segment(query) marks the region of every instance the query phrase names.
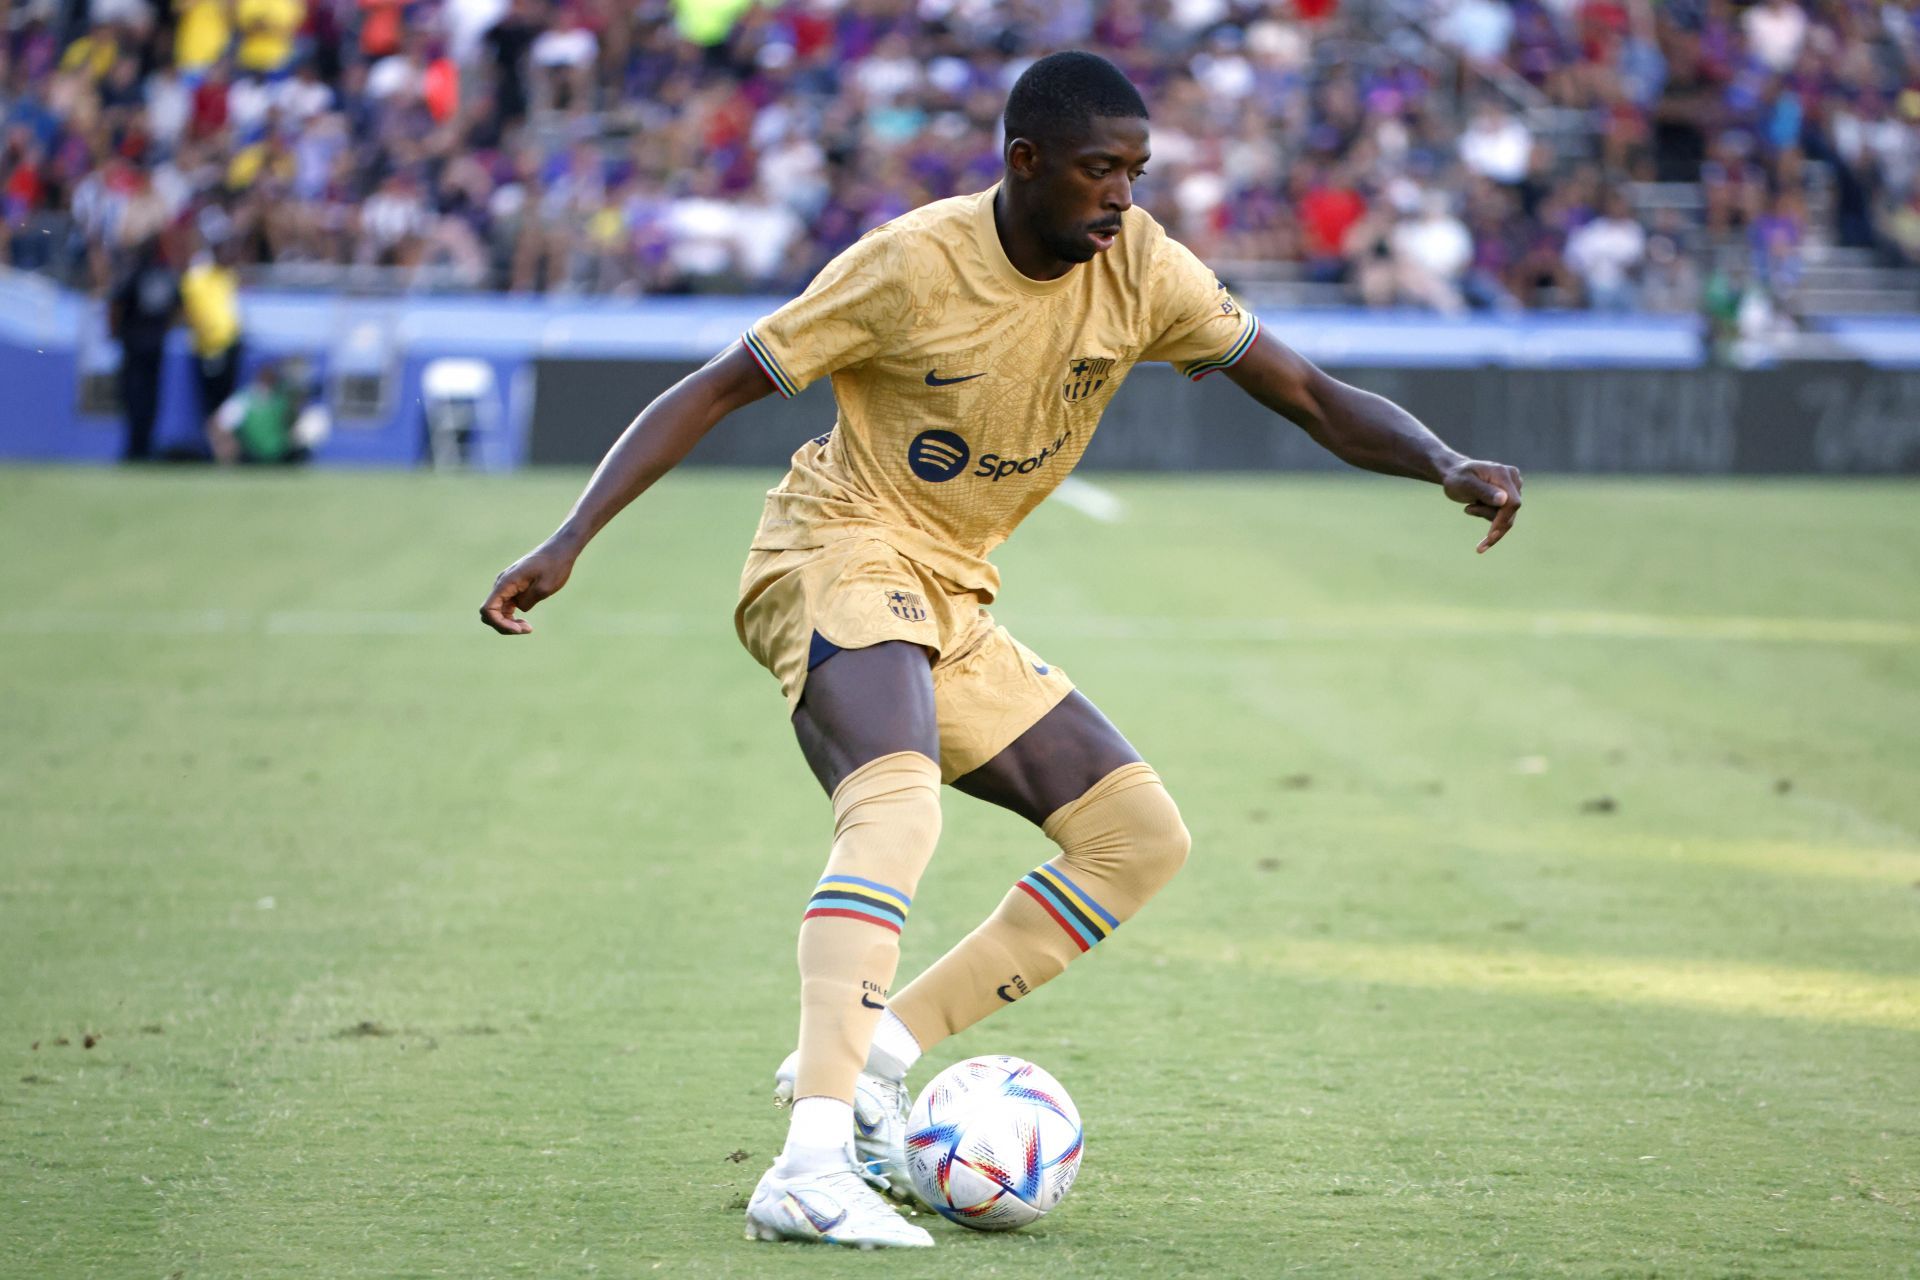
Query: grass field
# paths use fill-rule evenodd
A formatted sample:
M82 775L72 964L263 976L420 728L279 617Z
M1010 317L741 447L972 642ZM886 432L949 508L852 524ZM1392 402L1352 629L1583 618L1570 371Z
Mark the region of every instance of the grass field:
M1535 479L1516 534L1482 559L1473 526L1423 486L1358 478L1117 480L1118 524L1049 505L1003 550L1003 619L1104 707L1168 779L1197 841L1190 867L1150 909L1061 981L934 1052L920 1074L971 1052L1029 1055L1073 1090L1089 1129L1083 1177L1056 1217L1015 1237L973 1236L939 1222L931 1255L867 1257L743 1242L740 1211L784 1127L765 1096L794 1028L793 930L823 859L828 812L789 739L776 686L733 641L729 607L765 475L675 476L610 529L525 640L493 637L472 616L494 572L559 519L581 476L224 475L0 470L0 527L14 582L0 619L0 1273L10 1276L845 1275L1861 1276L1920 1275L1920 488L1912 484L1676 484ZM944 845L917 895L903 973L959 938L1048 847L1019 821L948 793Z

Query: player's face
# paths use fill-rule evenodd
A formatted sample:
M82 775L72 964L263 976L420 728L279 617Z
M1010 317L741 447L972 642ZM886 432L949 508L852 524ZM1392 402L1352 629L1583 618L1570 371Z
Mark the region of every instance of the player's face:
M1133 184L1143 175L1150 156L1147 120L1137 118L1094 117L1085 137L1041 149L1039 170L1037 230L1049 251L1064 262L1086 262L1110 247L1121 232L1122 215L1133 205Z

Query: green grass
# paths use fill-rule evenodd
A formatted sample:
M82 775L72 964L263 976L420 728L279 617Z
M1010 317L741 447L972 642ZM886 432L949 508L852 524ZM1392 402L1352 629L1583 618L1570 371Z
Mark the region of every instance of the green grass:
M1084 1175L1056 1218L1009 1238L936 1225L931 1256L875 1258L741 1241L741 1206L783 1130L765 1091L794 1031L794 921L823 859L828 813L787 734L778 689L732 639L732 591L767 475L676 476L612 527L525 640L495 638L472 618L493 573L558 519L581 479L0 471L0 529L13 567L0 640L0 1274L25 1276L832 1275L1875 1276L1920 1274L1920 493L1914 484L1609 483L1540 477L1513 538L1475 558L1475 528L1421 486L1363 479L1119 480L1130 513L1112 527L1050 505L1003 551L1003 618L1103 706L1167 778L1197 839L1188 871L1141 917L1064 979L930 1055L930 1068L977 1051L1030 1055L1067 1082L1089 1126ZM959 938L1048 847L1019 821L949 793L944 844L917 897L904 971Z

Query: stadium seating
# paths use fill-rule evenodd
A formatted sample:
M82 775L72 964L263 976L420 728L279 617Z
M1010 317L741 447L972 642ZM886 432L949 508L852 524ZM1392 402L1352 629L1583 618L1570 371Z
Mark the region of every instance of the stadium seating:
M1757 292L1788 314L1913 309L1920 290L1920 9L1858 0L1309 0L812 1L756 6L724 0L40 0L12 5L0 53L0 201L9 263L99 293L138 242L157 234L179 261L210 241L237 236L253 282L375 291L483 289L617 295L792 291L864 229L927 200L984 186L998 173L997 111L1012 79L1037 52L1074 45L1107 52L1141 84L1154 111L1154 160L1140 198L1257 305L1722 310Z

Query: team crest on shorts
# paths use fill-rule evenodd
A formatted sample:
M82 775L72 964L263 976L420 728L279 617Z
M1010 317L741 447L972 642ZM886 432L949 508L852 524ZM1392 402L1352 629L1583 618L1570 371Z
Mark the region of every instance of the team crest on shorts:
M1110 358L1081 356L1074 359L1069 365L1068 376L1063 386L1063 396L1069 402L1075 402L1090 396L1103 385L1115 361Z
M913 593L897 590L890 590L885 593L890 611L897 617L910 622L924 621L928 616L922 598Z

